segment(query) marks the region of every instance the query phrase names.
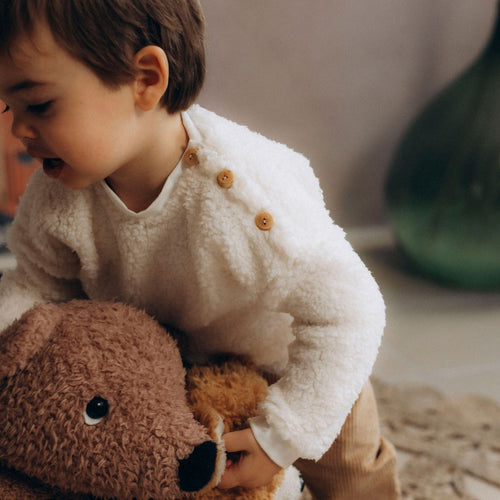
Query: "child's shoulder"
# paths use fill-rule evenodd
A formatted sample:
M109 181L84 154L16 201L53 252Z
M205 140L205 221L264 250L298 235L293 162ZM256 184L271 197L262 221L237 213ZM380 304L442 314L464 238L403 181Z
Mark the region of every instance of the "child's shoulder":
M209 167L219 168L223 164L250 185L254 185L267 192L280 192L279 198L286 198L291 194L294 198L299 192L309 197L317 198L322 204L323 195L316 177L308 159L288 146L268 138L257 132L218 115L199 106L193 106L188 112L196 128L202 148L206 153Z
M211 235L206 227L214 227L220 242L227 238L226 243L235 242L241 247L255 237L255 228L263 229L268 236L267 242L290 249L313 245L316 239L322 239L333 231L333 223L325 204L319 182L306 158L285 145L276 142L231 121L198 107L190 108L189 117L193 122L197 135L192 145L199 147L197 153L199 164L196 168L188 168L189 188L183 191L191 203L183 203L190 208L188 216L202 224L204 229L200 234ZM335 231L335 238L343 236Z
M29 219L30 226L38 226L42 230L50 228L54 229L77 225L83 220L88 219L89 210L91 210L88 189L78 190L73 190L63 187L59 181L52 179L45 175L42 168L38 168L32 175L16 211L16 219Z
M250 129L246 126L237 123L221 116L198 105L193 105L188 112L201 136L202 142L209 147L215 149L221 154L233 154L234 158L251 160L252 159L266 157L269 163L279 163L285 159L304 164L308 164L308 160L304 156L283 144L268 138L257 132Z

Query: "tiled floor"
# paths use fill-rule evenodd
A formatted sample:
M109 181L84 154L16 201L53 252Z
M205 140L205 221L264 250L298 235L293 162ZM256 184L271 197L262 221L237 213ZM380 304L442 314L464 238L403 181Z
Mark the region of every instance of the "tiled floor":
M384 295L387 307L387 327L379 357L375 366L374 374L385 381L417 381L424 382L448 394L472 393L481 394L500 402L500 293L478 293L445 288L413 275L395 248L390 231L385 227L347 230L348 239L358 252L377 280ZM500 490L470 478L467 483L471 493L481 500L500 500Z

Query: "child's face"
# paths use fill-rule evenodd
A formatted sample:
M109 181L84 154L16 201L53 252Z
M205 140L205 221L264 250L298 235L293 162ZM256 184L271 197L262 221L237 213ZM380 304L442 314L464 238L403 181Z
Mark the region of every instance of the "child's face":
M105 86L91 70L59 46L45 25L39 25L31 37L20 36L11 48L10 54L0 54L0 97L9 107L14 119L12 131L25 145L29 154L37 158L43 163L44 171L68 187L79 189L103 179L120 170L130 168L140 156L139 145L140 128L138 118L140 114L135 106L131 85L122 85L117 90Z

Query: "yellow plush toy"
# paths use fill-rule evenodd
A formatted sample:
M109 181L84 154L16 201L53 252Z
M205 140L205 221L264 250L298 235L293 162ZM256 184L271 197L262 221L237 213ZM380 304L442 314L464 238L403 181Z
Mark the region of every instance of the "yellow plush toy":
M220 436L225 433L246 428L248 418L256 415L258 402L266 396L267 383L263 376L250 364L240 359L230 359L212 363L206 366L196 366L188 370L187 385L188 398L196 419L202 423L209 431L211 438L216 442L221 443ZM239 488L222 492L216 488L205 492L199 497L205 499L264 500L274 499L293 500L301 497L301 483L297 470L291 467L277 474L268 486L250 490Z

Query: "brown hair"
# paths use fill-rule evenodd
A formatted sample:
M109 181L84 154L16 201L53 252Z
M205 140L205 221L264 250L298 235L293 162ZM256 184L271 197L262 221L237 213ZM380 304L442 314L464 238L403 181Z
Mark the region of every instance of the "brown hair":
M162 103L170 113L187 109L200 92L205 75L204 17L198 0L2 0L0 7L0 50L8 50L9 46L20 33L30 33L39 19L46 21L54 37L71 54L92 69L105 84L113 87L134 80L133 55L145 46L154 45L161 47L166 53L169 64L169 84Z

